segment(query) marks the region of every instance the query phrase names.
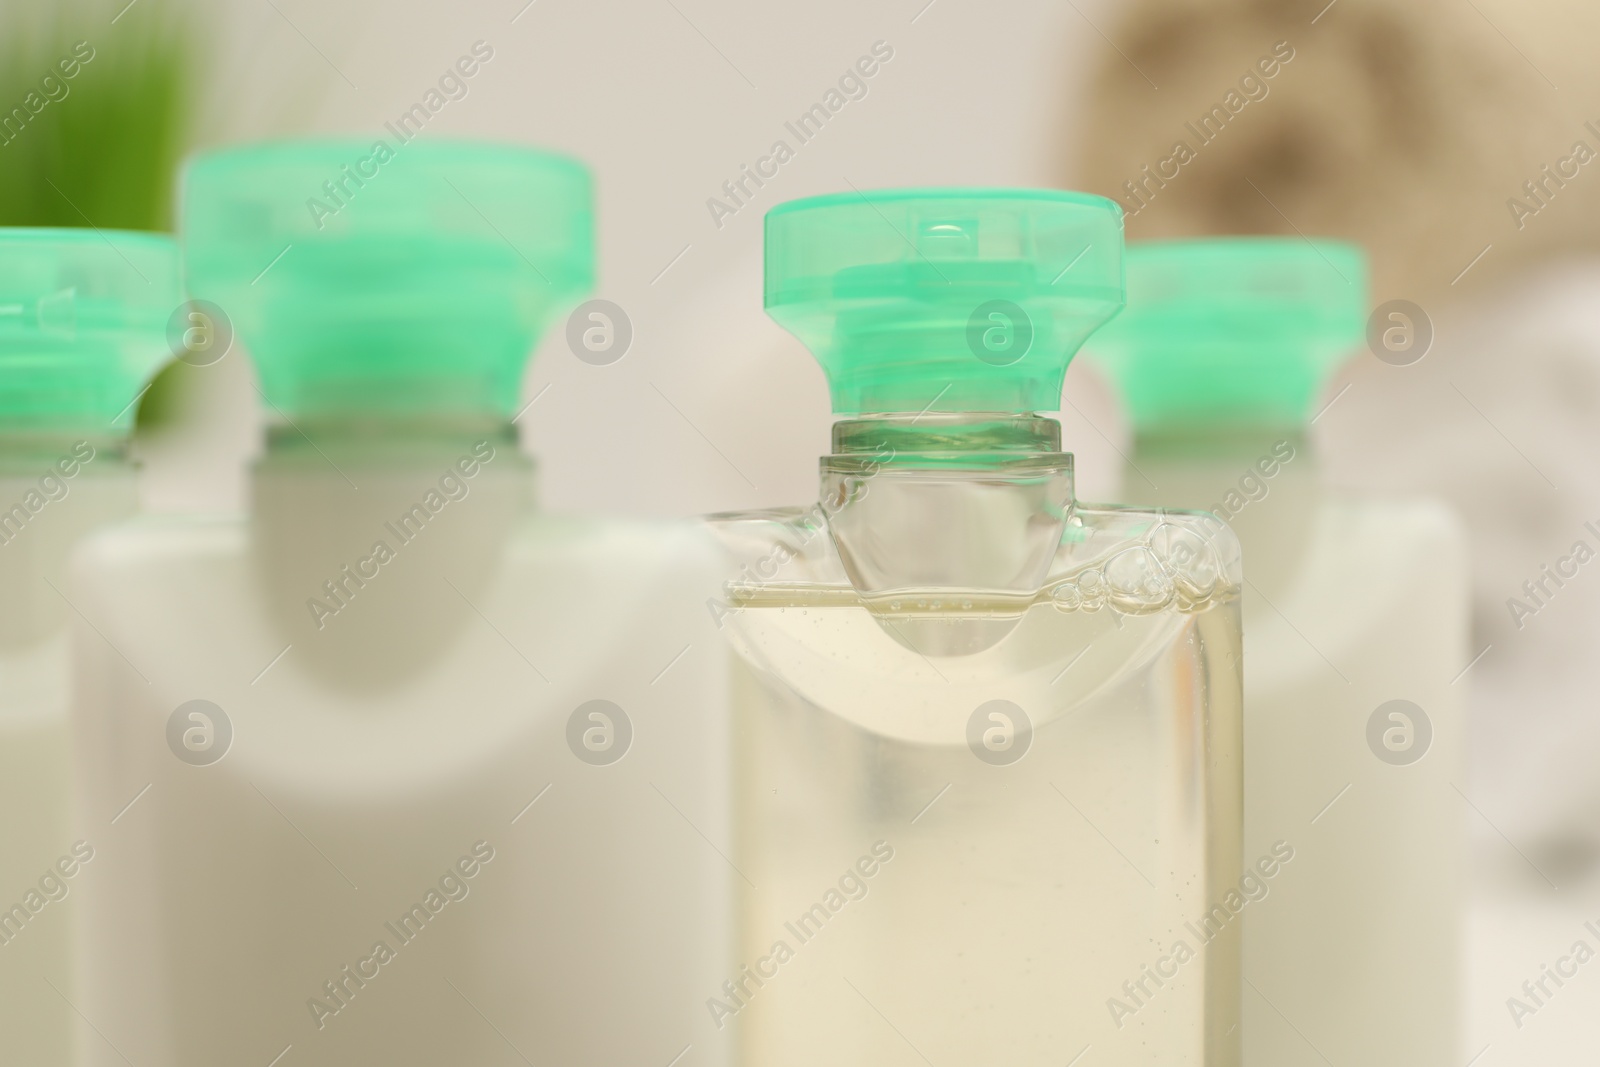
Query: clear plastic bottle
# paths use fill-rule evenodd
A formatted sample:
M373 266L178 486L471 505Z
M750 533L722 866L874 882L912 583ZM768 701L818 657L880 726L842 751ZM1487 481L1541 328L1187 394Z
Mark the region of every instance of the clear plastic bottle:
M1120 387L1135 431L1123 492L1132 503L1158 499L1213 511L1239 535L1248 577L1242 599L1245 638L1246 860L1284 840L1295 849L1294 859L1246 914L1244 1049L1248 1067L1297 1067L1328 1062L1419 1067L1458 1065L1462 800L1451 785L1463 775L1462 672L1468 662L1465 540L1451 512L1430 501L1365 497L1324 487L1308 430L1327 372L1362 343L1366 310L1366 264L1359 249L1338 242L1243 238L1133 245L1128 253L1128 310L1090 345Z
M73 920L83 885L96 877L93 862L100 834L80 833L71 816L68 623L74 611L66 596L65 560L74 543L97 526L125 517L137 508L136 486L126 451L134 404L147 373L167 356L166 324L180 301L176 244L157 235L85 230L0 229L0 813L0 1041L7 1063L69 1064L78 1023L72 1007L77 985L73 961Z
M1225 903L1239 881L1240 747L1236 541L1189 513L1080 504L1054 412L1070 356L1123 302L1121 211L1109 200L1074 193L994 190L918 190L816 198L779 206L766 220L766 308L816 354L829 376L837 422L816 506L713 518L737 571L711 609L733 650L739 952L722 987L705 991L712 1023L736 1034L740 1062L752 1067L960 1062L1069 1063L1091 1045L1097 1064L1230 1065L1237 1063L1238 921Z
M725 863L695 831L715 834L721 796L723 672L703 603L716 556L695 527L561 518L539 512L513 427L522 367L540 331L592 278L591 183L580 164L531 150L456 141L386 147L315 141L251 147L202 157L186 171L183 218L189 289L230 318L255 360L271 425L245 517L146 518L88 541L76 567L85 809L95 819L121 813L96 862L107 877L86 900L91 968L82 1008L103 1034L86 1062L352 1064L667 1062L722 954L714 933Z

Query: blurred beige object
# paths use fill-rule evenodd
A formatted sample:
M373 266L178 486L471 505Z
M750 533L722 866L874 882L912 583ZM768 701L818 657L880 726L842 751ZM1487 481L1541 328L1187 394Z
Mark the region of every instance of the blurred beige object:
M1137 0L1103 28L1116 47L1103 50L1090 83L1085 135L1064 171L1067 185L1118 198L1129 211L1128 236L1131 240L1236 233L1333 236L1359 242L1373 254L1375 297L1424 300L1444 290L1488 243L1498 247L1474 269L1479 280L1571 242L1592 238L1596 225L1574 232L1582 212L1570 212L1566 229L1527 223L1518 231L1506 203L1585 136L1596 147L1577 94L1557 92L1566 65L1547 57L1558 22L1528 18L1527 9L1421 0L1399 5L1376 0L1336 0L1330 5L1279 0ZM1561 198L1591 197L1582 174L1554 193ZM1190 146L1193 158L1164 166L1181 140ZM1565 7L1559 25L1593 14ZM1544 40L1513 43L1503 32L1520 38L1533 28ZM1264 75L1263 58L1281 60L1272 76ZM1125 183L1143 191L1144 208Z

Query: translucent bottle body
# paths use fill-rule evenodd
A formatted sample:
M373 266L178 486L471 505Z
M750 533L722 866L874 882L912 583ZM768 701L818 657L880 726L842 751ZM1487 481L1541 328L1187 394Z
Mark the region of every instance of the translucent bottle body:
M176 1065L269 1061L287 1049L302 1063L497 1064L648 1059L672 1034L722 957L704 912L719 913L722 863L685 820L708 826L722 809L721 677L702 607L712 557L700 536L680 528L558 520L531 508L527 464L504 437L367 448L356 442L271 450L257 471L251 520L147 520L105 533L81 554L76 585L88 625L80 629L85 813L106 827L99 860L106 883L85 901L92 964L82 1008L130 1059ZM100 1042L88 1063L121 1062ZM621 1011L637 1026L607 1025Z
M73 848L82 839L73 823L70 754L68 623L73 611L65 598L64 561L73 544L94 528L133 513L138 500L132 471L115 444L63 439L7 443L0 452L0 659L0 810L7 814L0 827L0 1021L8 1059L29 1063L70 1063L78 1022L66 998L75 997L74 922L81 886L95 874L82 869L94 846Z
M1440 1066L1457 1061L1463 803L1454 786L1463 774L1462 672L1468 661L1464 540L1449 511L1428 502L1361 499L1323 489L1307 442L1298 434L1222 436L1208 444L1147 441L1136 448L1126 482L1129 496L1155 495L1223 513L1240 537L1248 578L1242 600L1245 636L1246 857L1256 855L1281 838L1294 844L1297 859L1246 923L1243 973L1255 990L1244 997L1245 1062L1253 1067L1296 1067L1324 1061Z
M743 567L717 613L734 653L735 809L741 947L729 979L706 1003L718 1026L736 1028L740 1060L751 1067L939 1061L1065 1063L1091 1043L1108 1064L1234 1064L1237 1059L1237 920L1204 922L1239 877L1239 781L1237 558L1231 537L1184 514L1080 506L1070 503L1070 466L1053 516L1035 491L1061 471L1012 478L986 472L882 468L851 484L824 485L827 504L810 510L718 517L715 528ZM1027 542L1047 546L1034 570Z

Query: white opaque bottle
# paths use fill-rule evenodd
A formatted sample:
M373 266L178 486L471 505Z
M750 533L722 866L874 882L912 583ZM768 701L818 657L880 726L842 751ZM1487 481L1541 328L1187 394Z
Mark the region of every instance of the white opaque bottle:
M183 214L190 290L223 309L256 359L271 425L245 517L153 518L108 531L85 546L76 571L86 811L122 814L98 861L117 878L86 901L92 965L83 1008L107 1036L86 1062L337 1064L649 1062L676 1054L699 1006L692 992L717 970L725 863L696 831L721 836L723 672L703 605L715 558L693 527L559 518L539 512L513 426L521 367L541 327L588 285L592 242L588 175L579 164L526 149L466 143L407 146L348 196L334 220L308 215L303 200L367 148L332 142L244 148L203 158L188 169Z
M76 825L71 810L68 629L74 610L66 595L65 561L72 547L88 532L136 511L136 484L126 453L133 405L145 375L167 355L166 323L180 302L176 244L167 238L144 234L64 230L0 229L0 814L0 1057L9 1063L68 1064L82 1024L71 1006L77 995L73 926L82 887L99 875L93 864L101 833Z
M733 652L739 950L723 985L706 991L706 1012L750 1067L959 1063L1230 1065L1238 1063L1238 918L1240 806L1237 542L1192 513L1098 507L1077 501L1056 420L1067 360L1122 301L1121 212L1104 199L1054 191L931 189L824 197L781 205L766 218L767 311L808 345L828 373L837 421L815 506L713 518L737 571L713 610Z
M1307 427L1328 369L1361 343L1366 312L1365 263L1357 248L1293 239L1234 239L1130 246L1128 310L1093 343L1124 395L1135 433L1123 486L1129 502L1162 500L1211 511L1228 522L1240 539L1245 567L1245 858L1252 858L1280 839L1293 844L1295 859L1246 915L1244 1026L1246 1067L1295 1067L1330 1062L1412 1067L1457 1065L1461 953L1463 713L1468 614L1465 539L1449 509L1431 501L1370 497L1325 486Z

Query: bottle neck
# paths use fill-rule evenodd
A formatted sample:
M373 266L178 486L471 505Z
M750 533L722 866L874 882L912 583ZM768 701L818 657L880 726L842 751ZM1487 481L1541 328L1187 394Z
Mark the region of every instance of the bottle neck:
M377 693L399 688L447 656L476 618L470 604L483 602L532 503L531 464L518 447L509 423L305 421L269 429L266 451L254 469L251 487L251 543L262 600L284 643L294 643L300 668L327 683Z
M1071 455L1062 452L1060 423L1033 413L935 413L878 414L837 421L832 430L833 454L823 459L824 468L842 471L857 466L989 471L1060 469L1071 470Z
M63 430L22 433L0 433L0 478L37 476L43 469L60 464L65 467L86 467L92 464L101 470L125 467L128 463L128 438L118 434L88 434Z
M413 458L423 460L486 441L495 447L516 450L516 428L499 416L400 419L355 416L300 418L276 423L267 427L263 463L292 463L307 456L314 458L336 454L355 460L403 462Z
M927 413L915 415L878 415L840 421L833 430L834 453L821 459L822 497L833 541L852 584L870 603L889 600L901 591L953 589L988 592L1025 599L1042 587L1074 503L1072 455L1061 452L1059 423L1030 413Z
M514 427L502 420L433 422L427 421L305 421L268 427L265 451L253 471L253 513L268 529L287 516L302 524L308 502L315 501L313 525L330 529L359 528L431 494L452 500L492 486L492 493L531 503L531 461L520 452Z
M1237 513L1271 495L1300 497L1319 481L1315 451L1302 426L1262 425L1256 426L1187 427L1149 429L1136 431L1124 481L1123 496L1136 503Z

